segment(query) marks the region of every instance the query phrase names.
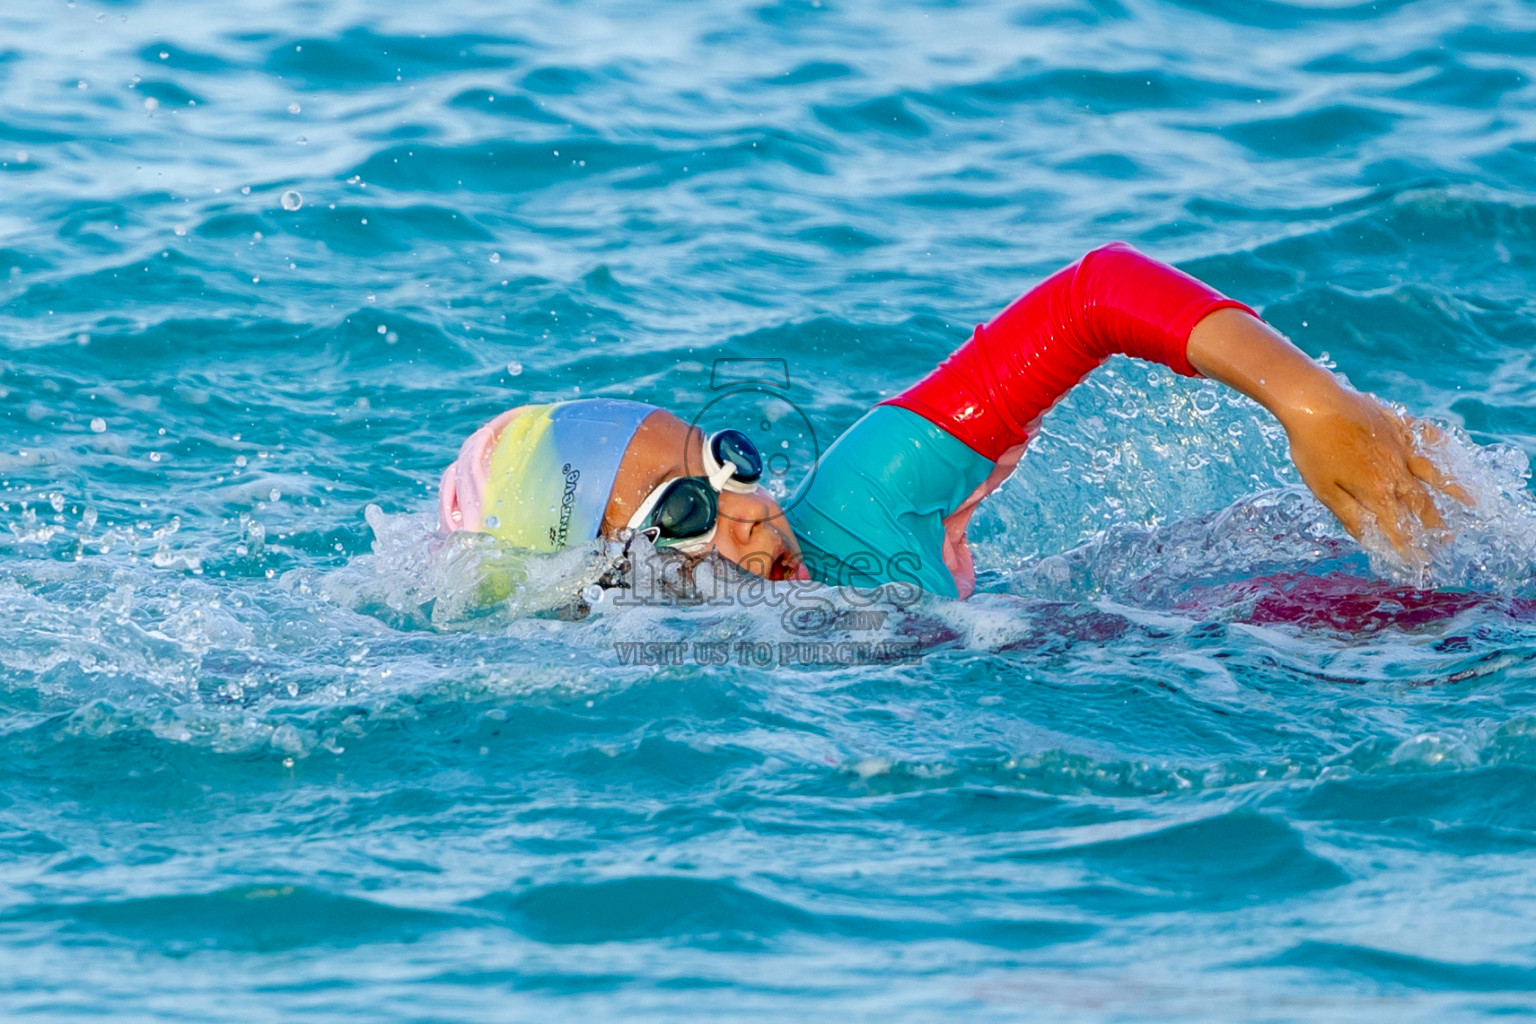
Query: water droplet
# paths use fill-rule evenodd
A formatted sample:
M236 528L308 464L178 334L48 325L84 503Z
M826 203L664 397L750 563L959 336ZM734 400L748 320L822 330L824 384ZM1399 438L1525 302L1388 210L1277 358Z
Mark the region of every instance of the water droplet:
M377 333L382 335L387 333L387 329L386 325L380 324L377 328Z
M167 60L169 56L169 51L160 51L158 55L160 60Z
M282 194L280 201L283 208L288 211L296 211L301 208L303 201L302 195L297 190L288 190Z
M499 252L492 252L489 258L491 263L499 263L501 259Z
M582 589L582 597L586 604L590 606L595 605L601 602L603 597L603 591L601 587L595 584L590 584Z
M282 763L284 768L293 768L295 764L294 758L290 757L285 757Z
M511 376L519 376L523 371L523 367L521 363L517 361L512 361L507 364L507 373Z
M301 111L301 107L299 103L295 101L290 103L287 108L289 113L295 115L299 114Z
M251 193L251 189L248 185L242 187L240 191L244 195L248 195Z
M95 433L104 433L107 428L106 420L100 417L95 417L90 422L90 429Z
M143 102L143 106L146 111L151 112L155 111L159 105L159 101L156 97L146 97Z
M269 500L274 503L280 501L282 497L282 493L279 489L274 487L269 491Z
M65 502L63 494L59 492L55 492L49 496L49 501L51 506L55 512L62 512Z
M149 457L150 461L158 463L162 459L162 454L159 452L150 452Z
M484 518L484 524L487 529L492 530L498 529L501 524L498 516L494 515L489 515Z
M81 517L81 526L82 530L88 531L94 528L98 522L99 516L98 510L93 506L88 505L83 511Z
M385 335L385 339L386 343L392 345L397 343L399 339L398 333L391 331Z
M16 153L16 161L19 163L26 163L29 159L29 152L25 150L18 150Z
M248 463L248 458L243 453L235 458L235 466L244 468Z
M77 89L84 90L88 89L88 84L84 79L77 81Z
M299 135L296 140L297 144L301 146L307 145L307 136Z
M184 237L187 233L187 228L183 225L177 225L174 229L175 236Z

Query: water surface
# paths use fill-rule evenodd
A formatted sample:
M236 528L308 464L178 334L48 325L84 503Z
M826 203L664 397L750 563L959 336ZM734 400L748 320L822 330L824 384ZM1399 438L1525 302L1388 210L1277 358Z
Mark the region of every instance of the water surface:
M1536 1011L1535 533L1523 472L1536 443L1530 278L1536 262L1536 13L1517 0L909 2L439 4L123 2L9 5L0 26L0 1006L8 1018L446 1020L1463 1020ZM811 431L795 433L789 477L873 402L905 386L1042 274L1115 237L1182 266L1242 299L1356 383L1447 424L1484 501L1418 590L1355 546L1298 488L1281 433L1251 403L1120 360L1052 412L1026 463L975 524L985 592L971 602L886 603L819 636L833 643L915 643L910 662L778 665L779 645L799 641L778 606L754 602L625 608L609 593L579 622L557 614L591 569L584 555L531 566L510 608L476 603L477 550L441 548L430 536L436 478L468 431L516 402L606 394L705 411L717 359L781 358ZM776 652L768 664L697 665L695 642ZM683 665L624 663L638 642L683 644Z

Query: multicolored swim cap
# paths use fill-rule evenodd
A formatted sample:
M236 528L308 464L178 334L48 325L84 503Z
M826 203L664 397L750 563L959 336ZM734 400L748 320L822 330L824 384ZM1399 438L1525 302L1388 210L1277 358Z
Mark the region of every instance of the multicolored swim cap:
M440 490L440 524L447 533L461 529L488 533L514 547L552 553L597 538L622 458L639 425L658 407L626 400L588 399L519 407L502 414L466 440L455 463L446 469Z

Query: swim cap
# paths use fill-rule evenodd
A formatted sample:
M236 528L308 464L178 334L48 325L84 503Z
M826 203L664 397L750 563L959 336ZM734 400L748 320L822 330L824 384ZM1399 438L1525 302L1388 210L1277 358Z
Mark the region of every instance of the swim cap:
M511 409L474 433L462 446L458 460L445 471L440 490L440 522L445 532L461 529L488 533L514 547L551 553L597 538L622 458L637 428L658 407L625 400L587 399Z

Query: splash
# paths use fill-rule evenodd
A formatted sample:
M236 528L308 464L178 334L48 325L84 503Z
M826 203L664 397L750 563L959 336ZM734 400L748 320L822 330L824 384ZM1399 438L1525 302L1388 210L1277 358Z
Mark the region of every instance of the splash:
M1449 587L1488 591L1502 595L1526 596L1536 592L1536 502L1528 488L1531 470L1527 454L1508 444L1477 445L1462 429L1444 424L1418 426L1419 444L1440 471L1459 483L1472 500L1468 505L1435 491L1436 506L1447 523L1445 531L1426 534L1422 548L1406 557L1391 547L1378 527L1370 523L1361 543L1375 572L1394 581L1418 587Z
M1306 568L1322 570L1349 566L1351 561L1364 568L1357 548L1329 512L1302 487L1289 487L1248 496L1219 511L1154 528L1134 523L1117 524L1073 550L1025 561L1003 574L1004 589L1016 595L1067 601L1113 599L1145 607L1172 608L1183 602L1191 586L1237 580L1254 575Z
M364 516L374 535L371 551L318 580L319 592L328 600L405 629L461 627L478 620L538 617L579 618L586 614L585 594L612 571L614 555L610 545L594 542L552 556L523 552L500 545L490 536L461 531L442 538L431 513L387 515L379 506L369 504ZM301 584L312 585L313 577L305 576Z
M1463 589L1507 597L1527 597L1536 591L1536 500L1527 488L1531 470L1524 452L1506 444L1478 445L1460 428L1441 424L1421 428L1420 444L1443 473L1459 482L1472 499L1467 506L1436 491L1436 505L1446 522L1446 530L1422 533L1420 550L1405 558L1371 522L1358 544L1303 486L1289 486L1242 497L1218 512L1190 517L1160 527L1120 522L1071 550L1023 560L1002 572L1002 589L1019 595L1057 600L1117 600L1153 608L1174 608L1185 602L1188 591L1265 575L1375 574L1393 583L1418 589Z

